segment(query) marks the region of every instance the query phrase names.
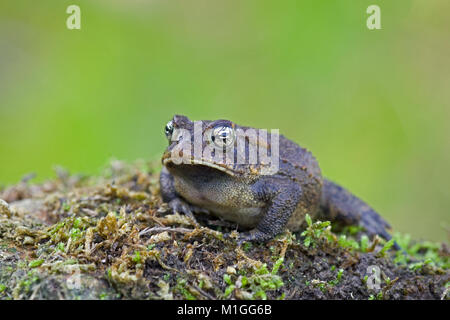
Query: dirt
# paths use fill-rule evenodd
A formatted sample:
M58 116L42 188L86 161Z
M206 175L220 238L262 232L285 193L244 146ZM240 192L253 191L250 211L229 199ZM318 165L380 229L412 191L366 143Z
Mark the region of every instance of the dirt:
M57 169L57 178L41 183L32 183L32 175L17 184L0 189L0 224L0 299L450 299L449 249L447 245L413 240L404 235L397 235L396 240L404 247L404 252L392 250L391 245L378 238L368 240L363 231L331 225L326 222L312 221L303 233L294 234L286 232L266 243L237 245L235 239L223 239L223 232L237 232L232 224L205 216L199 217L202 227L196 229L185 216L170 212L160 198L158 182L159 167L142 161L130 165L116 160L98 176L71 175L62 169Z

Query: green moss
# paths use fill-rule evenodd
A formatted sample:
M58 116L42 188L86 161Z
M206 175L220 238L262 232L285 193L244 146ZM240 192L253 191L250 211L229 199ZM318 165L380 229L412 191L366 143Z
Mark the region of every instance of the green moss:
M175 288L175 291L177 291L182 295L184 299L191 300L196 300L196 298L187 288L187 281L184 279L180 278L179 280L178 278L177 284Z
M307 247L313 246L314 247L316 246L317 242L323 238L327 240L332 240L331 229L331 225L330 221L323 221L325 222L318 221L313 224L311 217L307 214L305 218L306 222L307 222L307 226L306 230L301 233L304 238L303 244Z
M39 259L31 261L28 265L31 269L32 268L38 267L43 264L44 260L42 259Z
M344 273L344 270L343 269L339 269L336 276L336 279L329 282L330 285L334 286L338 284L339 284Z
M81 230L77 228L72 228L70 231L70 237L74 240L76 240L80 238L81 236Z
M367 235L362 235L360 241L360 251L364 253L367 252L367 251L369 247L369 239Z
M351 238L347 238L347 236L343 234L344 235L340 235L338 239L338 243L341 247L345 248L349 248L357 250L361 248L360 247L357 241Z
M55 250L63 252L65 251L65 244L61 242L57 244L55 248Z
M109 294L104 292L101 292L99 295L99 299L101 300L105 300L109 299Z
M387 251L391 249L394 244L395 239L390 239L392 240L387 241L383 246L378 253L378 255L383 256L385 255Z
M245 242L242 247L244 248L242 249L246 252L248 252L252 247L252 243L250 242Z
M134 254L133 259L132 257L133 262L138 263L136 264L141 263L141 256L139 251L135 251Z
M284 258L282 257L280 257L275 263L273 266L272 271L272 275L276 275L278 273L279 269L284 261Z
M405 252L397 251L395 255L394 262L401 264L406 265L413 270L419 270L427 265L432 268L446 270L450 269L450 258L448 254L442 254L441 249L442 248L441 244L435 243L428 241L413 241L409 234L402 234L398 232L394 234L393 238Z
M66 203L64 203L63 206L63 210L67 212L68 210L69 212L71 208L70 204Z
M353 236L357 235L360 232L364 230L364 228L360 226L356 225L351 225L349 226L345 226L342 230L341 232L344 234L347 234Z
M224 296L223 294L224 298L229 298L234 290L235 290L235 285L231 284L225 289Z

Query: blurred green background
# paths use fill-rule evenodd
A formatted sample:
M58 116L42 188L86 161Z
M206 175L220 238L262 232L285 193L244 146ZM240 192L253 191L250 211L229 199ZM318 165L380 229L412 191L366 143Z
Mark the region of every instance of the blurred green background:
M59 164L74 172L94 174L112 158L131 160L138 158L158 160L167 144L162 129L175 112L197 120L227 118L240 124L266 128L279 128L281 132L314 152L325 175L347 187L374 207L399 231L410 233L415 237L436 240L448 240L450 197L449 185L450 49L450 0L378 1L286 1L238 0L216 1L111 0L81 1L16 0L0 2L0 184L16 183L25 173L36 172L41 180L53 177L53 165ZM377 3L381 8L382 31L366 29L366 7ZM81 30L68 30L66 9L71 3L81 6Z

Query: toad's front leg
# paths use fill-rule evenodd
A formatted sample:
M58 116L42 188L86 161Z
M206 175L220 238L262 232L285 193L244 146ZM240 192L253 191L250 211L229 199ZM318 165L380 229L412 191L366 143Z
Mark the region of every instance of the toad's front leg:
M301 187L296 183L290 180L283 178L271 177L267 176L262 178L251 187L257 198L267 203L267 208L265 213L255 228L247 232L241 233L238 242L241 243L245 241L266 241L281 233L285 228L288 221L292 214L296 209L302 195Z

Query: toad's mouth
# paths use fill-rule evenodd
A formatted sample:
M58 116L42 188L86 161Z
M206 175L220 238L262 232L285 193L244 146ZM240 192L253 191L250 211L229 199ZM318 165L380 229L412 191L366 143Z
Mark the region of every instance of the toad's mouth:
M184 159L180 164L176 163L170 158L165 158L162 163L168 168L172 167L183 166L190 166L207 167L218 170L227 174L231 176L235 176L235 172L230 169L224 164L217 164L206 161L196 159L192 159L188 160Z

